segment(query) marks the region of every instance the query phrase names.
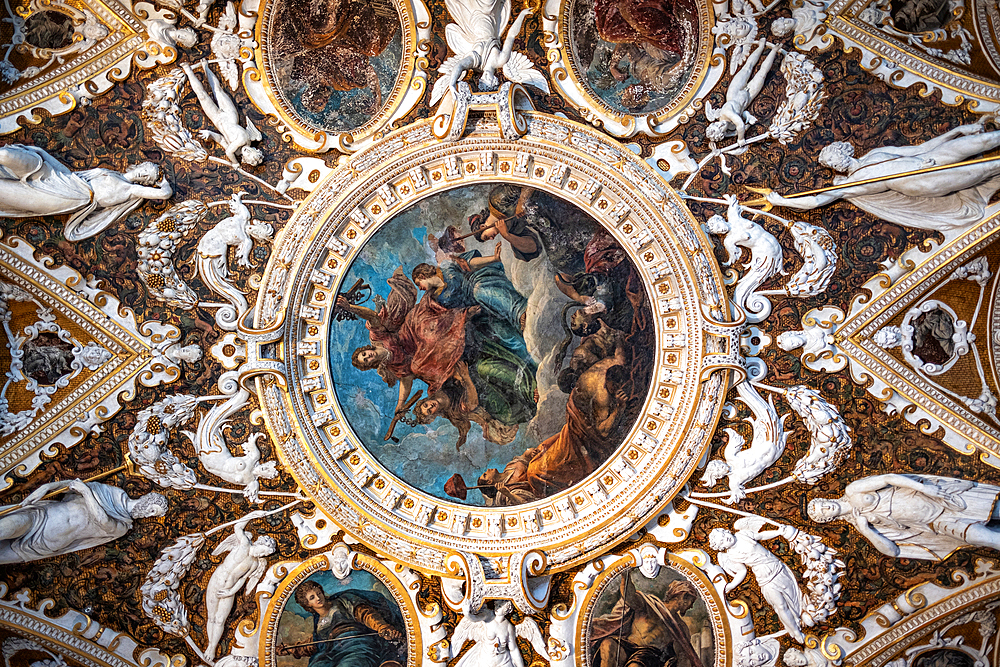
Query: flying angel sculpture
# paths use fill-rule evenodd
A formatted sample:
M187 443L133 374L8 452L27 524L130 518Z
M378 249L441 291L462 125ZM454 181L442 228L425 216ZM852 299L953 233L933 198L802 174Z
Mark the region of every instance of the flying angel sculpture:
M539 655L555 658L550 652L535 621L528 616L515 626L507 617L512 609L512 603L508 601L497 602L495 610L483 608L479 613L472 612L470 603L466 601L463 605L464 616L456 627L452 636L452 650L456 655L460 652L466 641L472 641L476 644L461 657L455 667L524 667L524 661L517 643L517 637L525 637Z
M477 88L481 91L495 91L499 86L497 70L501 70L506 78L514 82L531 85L548 93L549 89L546 79L523 54L513 51L513 45L526 17L532 13L530 9L522 10L510 28L506 30L511 14L511 0L446 0L446 5L455 22L446 25L446 42L455 55L444 62L439 71L440 76L432 89L431 104L436 104L449 91L457 97L457 85L467 71L473 70L481 73Z

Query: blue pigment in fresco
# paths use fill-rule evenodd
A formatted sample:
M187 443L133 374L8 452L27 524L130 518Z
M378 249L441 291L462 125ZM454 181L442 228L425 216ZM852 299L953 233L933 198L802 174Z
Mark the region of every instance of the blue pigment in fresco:
M350 426L366 448L395 476L436 497L480 505L515 505L552 495L582 480L608 458L629 431L648 390L653 356L650 308L637 272L616 240L580 209L547 193L505 184L464 187L436 195L401 212L371 237L352 264L341 287L340 307L331 327L329 356L337 394ZM351 305L345 296L358 282L371 288L372 299ZM483 227L481 242L474 236L459 240L474 225Z
M366 571L357 570L341 581L328 571L317 572L300 584L286 603L278 624L276 655L278 667L378 667L389 661L406 665L406 637L402 615L392 595L378 579Z

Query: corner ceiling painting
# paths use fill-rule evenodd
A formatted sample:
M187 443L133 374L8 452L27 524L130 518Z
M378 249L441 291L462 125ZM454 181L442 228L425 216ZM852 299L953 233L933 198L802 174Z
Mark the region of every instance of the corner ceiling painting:
M973 0L375 0L4 0L0 60L0 641L5 667L817 667L989 667L1000 660L1000 281L1000 61L997 6Z

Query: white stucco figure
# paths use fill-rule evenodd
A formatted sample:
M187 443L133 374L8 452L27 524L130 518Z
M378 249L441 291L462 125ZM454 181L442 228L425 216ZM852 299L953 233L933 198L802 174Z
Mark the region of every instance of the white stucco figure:
M768 279L778 273L784 273L782 247L775 237L757 223L743 216L743 209L735 196L727 195L728 208L727 217L714 215L705 224L710 233L724 236L723 244L728 254L725 266L730 266L741 260L744 247L751 252L751 258L746 273L738 280L732 299L733 303L746 312L747 323L758 323L766 319L771 311L771 302L756 291Z
M712 122L705 130L706 136L709 140L717 143L723 140L728 133L735 131L738 144L744 146L746 126L754 124L758 121L747 109L763 88L765 81L777 55L779 44L774 44L755 75L754 70L767 46L766 40L762 38L745 63L733 77L727 89L726 101L720 109L713 109L710 103L706 102L705 109L706 117Z
M777 661L780 651L780 644L778 640L773 638L755 638L740 644L736 651L736 667L773 667Z
M1000 528L987 525L1000 519L1000 509L997 505L1000 487L952 478L927 475L884 474L867 477L849 484L840 499L814 499L809 503L808 512L812 520L825 523L839 518L851 524L882 553L894 557L929 560L942 560L955 550L969 545L1000 549Z
M727 594L744 582L749 570L753 572L765 600L773 608L784 628L795 642L801 642L805 639L801 627L801 615L804 603L793 571L758 541L783 536L790 541L799 531L791 526L783 526L775 530L761 530L761 520L742 518L733 525L737 529L735 534L723 528L714 528L709 535L709 545L718 552L718 564L734 578L724 586Z
M793 352L801 347L802 351L800 358L803 366L815 371L835 372L843 369L847 364L847 358L840 351L837 345L835 335L839 325L845 318L844 311L834 306L825 306L808 311L802 318L802 329L783 332L776 337L776 343L779 348L787 352Z
M149 40L154 42L161 47L177 48L179 46L186 48L193 48L198 42L197 32L189 27L177 27L176 23L159 18L150 18L143 21Z
M495 610L484 609L478 613L471 612L468 600L463 605L463 618L456 627L451 640L453 655L458 655L466 641L472 641L476 644L458 660L455 667L525 667L524 660L517 643L517 637L527 638L538 654L549 658L549 653L538 627L534 620L528 617L516 626L507 618L512 608L512 603L508 601L497 602Z
M794 648L787 649L782 657L783 664L789 667L835 667L841 663L840 659L833 660L825 656L822 650L818 648L807 648L802 649Z
M457 95L456 85L468 70L480 72L478 87L479 91L494 91L500 86L497 71L502 69L504 75L513 82L532 85L548 93L548 84L544 77L523 54L513 51L514 42L520 32L525 18L532 13L530 9L522 10L508 30L511 8L511 0L446 0L445 4L454 22L446 26L445 32L447 44L456 55L445 61L439 69L439 78L432 89L431 104L435 104L450 90L453 95Z
M724 459L710 461L701 480L709 487L714 486L721 477L727 476L731 494L724 502L734 504L746 497L745 485L777 461L785 449L787 434L783 427L787 414L779 418L771 396L766 402L747 381L737 385L738 398L753 411L753 418L747 420L753 425L753 438L749 447L744 448L745 440L738 432L730 428L725 429L728 439L723 453Z
M159 493L150 493L134 499L118 488L96 482L86 483L78 480L45 483L37 488L19 504L0 508L0 564L27 562L98 546L124 536L131 528L135 519L165 515L167 507L166 499ZM67 490L60 500L41 498L50 492L59 489Z
M11 144L0 148L0 217L27 217L71 214L64 229L64 235L68 241L78 241L95 235L126 216L145 200L163 200L173 196L172 188L155 163L145 162L121 172L101 168L72 172L47 152L34 146Z
M220 328L230 331L236 330L239 319L247 312L249 306L244 294L227 280L229 273L227 254L229 246L235 246L238 266L249 268L254 239L261 240L270 240L273 230L272 226L252 219L250 211L241 200L242 193L234 193L230 203L231 215L218 223L198 242L198 273L207 286L227 299L232 305L223 307L216 313L216 321Z
M846 142L834 142L824 148L819 155L819 163L848 175L835 177L834 183L848 187L805 197L786 198L776 193L769 193L766 198L771 204L802 210L809 210L844 198L860 208L884 220L905 226L940 231L966 227L981 220L991 197L1000 187L1000 161L976 164L861 185L850 186L852 182L904 173L929 167L958 163L1000 146L1000 131L986 132L982 123L959 126L940 136L915 146L876 148L859 159L853 157L854 148Z
M262 135L247 117L245 127L240 124L238 110L233 100L225 91L219 80L208 66L203 67L211 93L208 92L193 71L190 65L185 63L181 65L200 104L204 113L219 132L204 129L199 132L199 136L206 141L214 141L224 149L232 167L239 168L241 159L243 164L253 166L261 164L265 155L258 149L253 147L251 143L263 139Z
M275 461L261 462L261 453L256 443L261 438L266 436L262 433L254 433L240 446L242 456L233 456L219 431L214 431L205 443L193 433L188 431L181 432L190 438L195 446L201 463L206 471L227 481L244 487L244 494L250 502L258 502L260 487L260 478L273 479L278 475Z
M245 595L250 595L259 582L267 567L266 557L274 553L276 546L274 538L262 534L252 541L245 531L250 520L263 516L264 512L252 512L234 526L233 534L220 543L211 554L215 556L228 553L223 561L215 570L209 580L205 593L208 644L204 652L208 660L213 660L227 620L232 610L236 594L243 588Z

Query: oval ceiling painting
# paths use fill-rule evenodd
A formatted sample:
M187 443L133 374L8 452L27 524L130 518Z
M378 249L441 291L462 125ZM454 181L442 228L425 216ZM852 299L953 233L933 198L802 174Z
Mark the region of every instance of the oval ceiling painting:
M582 209L545 192L513 184L479 184L441 192L399 213L370 238L348 270L330 329L330 361L341 407L360 441L387 470L409 484L439 498L486 506L511 506L542 499L582 481L610 457L633 426L648 393L655 356L651 308L639 275L622 246Z
M560 93L587 115L601 121L610 133L628 137L640 131L655 135L665 132L693 100L704 78L710 53L711 13L703 0L674 0L670 2L650 3L633 0L549 0L546 4L546 28L559 37L550 43L549 57L553 82Z
M260 70L263 74L263 96L253 87L248 91L261 108L271 108L285 121L294 139L305 148L351 150L378 133L394 118L409 111L419 99L419 90L409 91L412 79L426 77L418 60L402 56L422 50L417 44L427 36L426 7L418 0L380 0L361 2L354 0L294 0L290 2L266 2L259 27L262 45Z

